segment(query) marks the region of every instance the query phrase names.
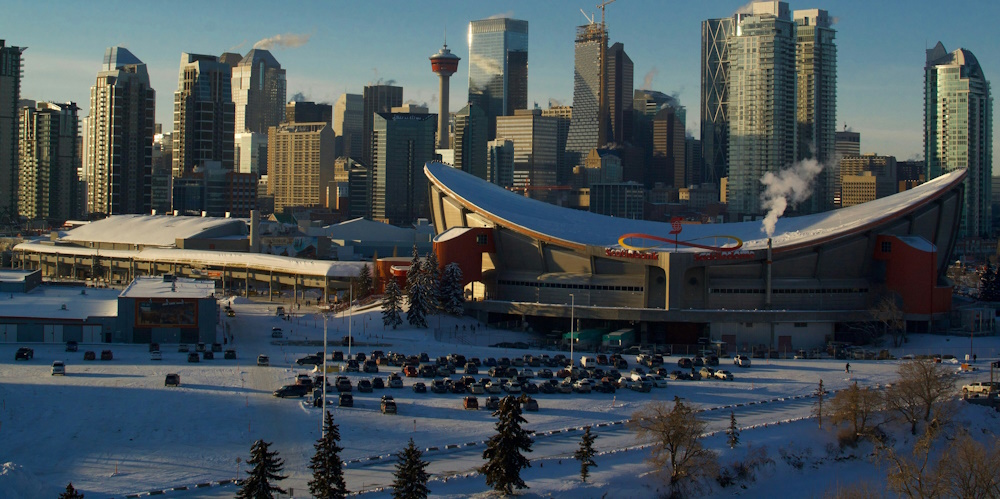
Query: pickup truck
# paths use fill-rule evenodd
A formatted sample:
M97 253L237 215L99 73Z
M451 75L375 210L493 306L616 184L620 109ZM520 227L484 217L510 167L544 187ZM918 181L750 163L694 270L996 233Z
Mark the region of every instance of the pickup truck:
M1000 392L1000 382L973 382L963 386L962 391L963 398L968 398L971 396L988 396Z
M738 355L734 357L734 365L741 367L750 367L752 361L745 355Z

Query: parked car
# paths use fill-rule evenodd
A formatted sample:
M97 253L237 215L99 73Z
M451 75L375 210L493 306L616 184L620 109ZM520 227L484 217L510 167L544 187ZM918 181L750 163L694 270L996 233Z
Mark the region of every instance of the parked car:
M277 338L278 339L283 338L283 333L282 328L276 327L272 327L271 337L273 338Z
M537 401L532 398L528 397L523 401L522 406L525 411L538 412L539 408Z
M447 386L445 383L444 379L436 379L432 381L430 388L431 392L441 394L449 392Z
M426 385L422 382L417 382L412 385L412 391L415 393L426 393L427 391Z
M501 393L501 384L493 381L491 381L485 384L485 389L487 393L493 394L497 394Z
M366 360L363 365L363 371L366 373L378 373L379 369L377 363L371 360Z
M467 362L464 367L464 370L465 374L469 374L471 375L478 374L478 366L475 364L471 362Z
M357 387L359 392L366 393L372 393L373 389L371 381L364 379L357 381Z
M178 352L181 353L187 353L190 351L188 345L183 343L178 345Z
M51 375L66 375L66 370L65 365L63 361L56 360L52 362L51 369Z
M641 380L634 380L631 385L630 388L635 391L642 392L650 392L652 389L652 382L647 379Z
M395 389L399 388L403 388L403 381L398 375L394 374L389 376L388 387Z
M703 379L714 378L715 370L707 366L703 366L699 371L699 373Z
M228 308L227 307L226 312L227 317L235 317L235 312L232 308Z
M100 360L104 361L108 361L113 360L113 352L110 350L102 350L100 357Z
M683 369L689 369L693 367L693 363L692 363L691 359L684 357L679 359L677 363L678 367L682 368Z
M76 341L71 340L66 342L66 346L65 351L68 352L77 352L78 350L78 342Z
M500 401L498 397L494 396L488 396L485 401L484 406L486 410L495 411L499 409L499 405Z
M175 373L171 373L166 375L165 379L164 386L173 386L175 387L180 386L180 375Z
M380 377L373 377L371 381L372 387L375 389L383 389L385 388L385 384L384 380Z
M461 394L466 392L466 384L462 381L455 381L450 384L449 388L451 392L457 394Z
M335 385L338 392L350 392L353 390L351 381L346 377L339 377L336 382Z
M726 370L718 370L714 372L714 376L719 379L730 381L734 379L734 377L732 373Z
M258 355L257 360L257 365L260 366L269 366L269 357L266 355L260 354L262 355Z
M587 379L581 379L574 384L574 390L578 393L584 394L591 393L592 389L592 383Z
M200 353L206 351L206 347L205 343L201 342L200 342L196 344L195 351Z
M347 372L360 372L360 367L358 361L352 359L347 361L347 364L345 370Z
M211 351L213 352L220 353L223 351L222 345L218 343L212 343L211 347Z
M156 351L150 352L150 360L153 361L158 361L162 360L162 355L160 351L158 350L154 350Z
M474 396L468 396L463 399L463 408L469 410L478 410L479 405L478 402L478 398Z
M196 352L191 352L188 354L187 361L190 363L195 363L200 362L200 357L198 353Z
M202 352L202 358L205 360L214 360L214 354L215 353L210 350L206 350Z
M390 397L389 399L383 398L382 402L380 407L383 414L397 414L397 408L394 400Z
M149 352L157 351L161 349L160 348L159 344L155 342L152 342L148 344Z
M734 365L741 367L750 367L751 363L750 358L745 355L738 355L734 357Z
M296 365L322 365L324 360L322 355L310 354L296 360Z
M33 349L25 347L20 347L16 352L15 357L15 361L20 360L29 360L33 359L33 353L34 355Z
M334 361L343 361L344 359L344 352L338 350L331 353L331 360Z
M309 394L312 390L312 385L305 385L293 384L291 385L286 385L274 391L273 394L276 397L282 398L303 397Z
M311 377L307 374L297 374L295 380L295 384L313 386L313 381Z
M233 349L226 349L224 353L224 359L228 360L232 360L236 359L236 351Z
M91 361L96 360L96 353L93 351L86 351L84 354L84 360Z
M557 385L550 382L545 382L540 384L539 389L540 393L547 394L551 394L556 393L557 389ZM554 379L549 381L555 381Z
M536 394L539 392L539 388L537 384L531 382L527 382L522 385L522 389L523 393L531 395L532 394Z
M354 403L353 402L353 395L350 393L343 392L339 394L339 407L353 407Z
M521 393L521 385L515 382L514 383L510 383L504 386L505 391L509 394L516 395Z

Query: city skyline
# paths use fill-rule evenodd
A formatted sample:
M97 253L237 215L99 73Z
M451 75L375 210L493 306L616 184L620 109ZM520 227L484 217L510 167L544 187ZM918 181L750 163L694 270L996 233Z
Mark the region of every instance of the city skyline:
M10 45L25 47L22 98L59 102L73 101L85 109L93 74L100 69L100 57L108 47L122 45L148 64L153 89L157 91L157 121L170 131L171 93L176 89L177 59L182 51L220 55L227 51L248 52L259 39L287 71L288 97L332 103L343 93L361 93L363 86L380 80L404 87L406 101L437 107L437 78L427 67L426 55L440 47L447 29L450 48L458 57L468 58L468 22L500 15L531 22L528 103L548 108L549 98L566 105L572 104L573 35L577 26L587 23L579 9L591 14L598 10L588 2L535 4L517 1L500 6L439 1L418 10L410 4L308 4L280 16L260 15L266 4L250 2L237 11L212 4L197 4L206 21L192 21L185 3L166 5L118 5L112 30L91 4L63 3L44 37L21 22L5 28L2 38ZM989 52L998 39L987 20L1000 11L1000 5L968 0L945 10L928 1L899 5L870 4L859 1L829 2L789 1L791 9L827 9L836 22L838 53L838 131L846 125L862 134L862 150L908 159L922 156L923 52L940 40L948 47L965 48L977 54L988 80L1000 65L1000 54ZM664 5L655 2L622 0L607 7L609 39L624 43L635 65L636 86L678 95L682 104L692 111L699 102L700 22L730 15L746 2L736 1ZM15 3L6 8L10 19L32 19L52 11L52 4ZM466 105L468 66L463 66L452 82L450 110L454 113ZM700 124L698 113L689 112L685 128L697 137ZM385 9L399 14L398 18L384 19ZM971 8L982 15L967 16ZM224 25L212 20L227 19Z

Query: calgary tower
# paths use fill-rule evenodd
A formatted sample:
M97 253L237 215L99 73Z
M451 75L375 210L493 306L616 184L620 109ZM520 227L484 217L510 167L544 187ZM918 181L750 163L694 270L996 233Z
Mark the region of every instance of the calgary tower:
M450 78L457 70L460 58L452 53L447 47L446 42L442 49L437 53L430 57L433 72L439 75L440 79L439 87L440 97L440 108L438 118L438 149L448 149L450 145L448 123L449 125L449 82Z

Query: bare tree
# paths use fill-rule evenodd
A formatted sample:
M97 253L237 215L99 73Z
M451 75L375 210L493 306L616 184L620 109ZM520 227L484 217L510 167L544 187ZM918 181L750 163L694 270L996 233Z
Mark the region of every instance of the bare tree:
M829 408L830 420L833 425L838 426L842 424L848 425L852 437L850 441L851 445L859 439L868 438L875 426L874 422L878 412L884 407L883 395L870 387L859 388L856 382L847 389L839 392L830 400Z
M885 462L889 468L887 479L889 489L901 496L912 498L940 498L947 497L944 493L945 484L934 468L930 459L932 446L940 427L936 424L927 425L924 435L919 438L915 444L910 457L897 453L893 446L881 440L876 447L876 452L881 461Z
M823 426L823 409L826 393L822 379L820 379L817 391L815 392L816 398L816 402L814 403L813 414L817 418L818 426L821 430Z
M918 422L922 420L928 422L943 415L947 411L941 411L940 408L954 391L954 377L950 370L942 365L929 361L911 361L900 364L898 370L899 379L886 390L886 407L911 425L911 434L916 435Z
M869 482L862 481L860 482L855 482L845 485L836 484L834 488L824 493L822 499L876 499L885 497L884 491L882 486L876 486Z
M654 401L646 404L632 415L630 424L641 440L652 440L652 451L649 462L654 469L666 469L669 473L669 483L675 495L680 494L686 482L692 484L707 476L715 476L718 466L715 453L701 445L701 439L707 424L698 417L694 408L675 397L672 405L662 401Z
M997 446L998 442L994 441L988 447L970 437L968 434L962 434L952 443L939 464L940 474L947 496L972 499L983 499L1000 497L1000 450Z

